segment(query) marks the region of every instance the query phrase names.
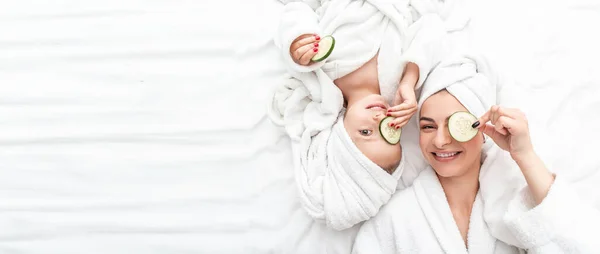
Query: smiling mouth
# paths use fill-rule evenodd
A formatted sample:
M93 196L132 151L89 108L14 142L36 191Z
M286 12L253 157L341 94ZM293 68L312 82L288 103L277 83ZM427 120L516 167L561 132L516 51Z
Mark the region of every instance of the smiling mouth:
M447 161L452 160L462 153L463 152L432 152L431 154L433 155L436 160L443 161Z
M382 103L373 103L375 104L371 104L366 107L366 109L375 109L379 108L380 109L387 110L387 107Z

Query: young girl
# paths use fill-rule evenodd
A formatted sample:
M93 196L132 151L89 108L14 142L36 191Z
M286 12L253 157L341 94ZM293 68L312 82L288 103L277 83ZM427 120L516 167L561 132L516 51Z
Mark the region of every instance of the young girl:
M312 9L309 5L299 2L288 3L285 7L275 41L281 52L289 74L287 81L277 88L270 106L270 114L275 123L282 125L291 138L295 163L296 181L299 187L301 203L311 216L337 230L348 229L375 215L381 206L387 202L396 189L407 187L398 183L406 163L400 144L390 144L383 139L380 130L382 119L388 116L396 118L388 126L398 130L407 123L416 110L415 92L443 51L440 42L451 26L461 30L465 24L449 23L437 14L423 14L405 2L333 0ZM332 35L335 39L334 51L323 61L314 63L310 60L319 50L320 35Z

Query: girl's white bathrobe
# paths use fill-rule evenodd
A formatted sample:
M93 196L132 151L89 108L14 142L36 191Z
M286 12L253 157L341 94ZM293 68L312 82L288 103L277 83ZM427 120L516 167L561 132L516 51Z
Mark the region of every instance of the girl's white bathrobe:
M332 81L348 74L362 66L377 54L378 78L381 93L389 102L393 99L406 62L413 62L419 65L421 74L419 86L444 53L444 47L438 45L449 30L460 30L466 26L468 20L461 15L454 18L452 3L461 1L448 1L444 4L436 0L407 1L353 0L337 0L332 1L322 1L316 11L304 3L294 2L285 6L275 40L290 74L275 91L269 107L270 118L277 124L283 126L291 138L295 167L295 176L301 203L310 216L336 230L348 229L374 216L396 190L405 165L404 158L394 174L389 174L366 158L354 145L342 126L343 95ZM301 34L334 35L336 43L332 53L325 61L308 66L301 66L294 63L289 52L291 42ZM412 2L420 2L417 9Z

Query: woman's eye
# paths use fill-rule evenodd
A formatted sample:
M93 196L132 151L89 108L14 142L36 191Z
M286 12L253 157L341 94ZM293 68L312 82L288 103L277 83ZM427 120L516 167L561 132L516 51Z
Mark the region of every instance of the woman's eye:
M424 125L426 126L422 126L421 129L424 130L430 129L434 129L434 126L428 125Z
M360 134L364 136L368 136L372 134L372 130L359 130Z

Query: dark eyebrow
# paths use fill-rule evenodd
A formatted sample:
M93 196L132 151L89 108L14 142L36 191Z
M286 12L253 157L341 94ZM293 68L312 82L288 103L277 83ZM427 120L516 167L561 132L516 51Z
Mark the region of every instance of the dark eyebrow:
M427 117L422 117L421 116L420 121L428 121L434 123L436 122L431 118ZM449 122L448 121L450 117L449 115L445 120L445 122Z
M426 117L422 117L421 116L420 121L427 121L435 123L435 121L431 118Z

